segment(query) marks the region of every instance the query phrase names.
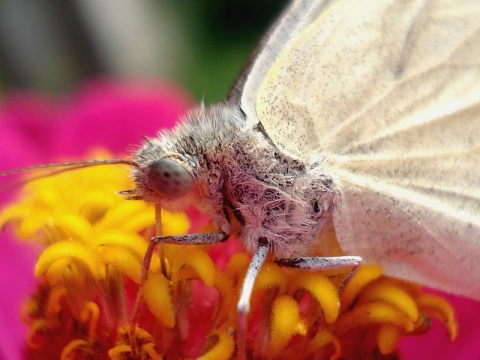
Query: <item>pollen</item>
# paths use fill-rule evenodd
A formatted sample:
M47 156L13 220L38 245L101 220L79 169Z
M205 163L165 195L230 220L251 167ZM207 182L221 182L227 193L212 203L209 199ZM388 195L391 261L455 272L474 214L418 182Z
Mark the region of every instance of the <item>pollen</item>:
M231 359L240 357L237 341L237 300L250 259L246 252L231 250L238 248L237 238L212 247L165 244L163 252L155 252L148 272L142 282L142 263L151 237L155 235L154 206L142 201L126 201L118 194L119 190L135 188L126 170L119 166L104 166L61 173L28 182L17 202L6 208L0 216L0 227L9 227L20 240L40 244L44 247L37 260L35 274L40 280L38 287L24 306L22 317L30 328L25 343L27 358L44 359L188 359ZM418 285L383 276L379 266L362 266L348 283L342 284L348 273L337 275L280 267L274 262L266 261L256 282L251 301L251 311L247 319L246 350L248 358L257 359L315 358L320 359L386 359L396 356L398 340L407 335L420 335L428 329L430 316L441 321L453 340L457 334L457 326L452 307L441 297L424 293ZM186 234L190 225L187 215L163 212L161 227L164 235Z

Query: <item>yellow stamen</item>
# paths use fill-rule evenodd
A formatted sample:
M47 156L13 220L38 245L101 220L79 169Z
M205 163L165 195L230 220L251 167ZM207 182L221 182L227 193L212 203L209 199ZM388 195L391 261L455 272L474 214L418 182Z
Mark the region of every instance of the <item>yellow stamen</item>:
M142 262L130 250L120 246L108 245L103 247L99 254L99 257L103 264L113 265L116 269L121 271L128 277L134 281L138 284L140 283L141 270L141 266Z
M235 285L239 287L243 284L243 279L246 273L250 260L247 254L242 252L243 253L238 253L233 255L230 260L227 266L227 272L234 282Z
M112 359L118 359L124 354L131 353L132 351L132 347L129 345L125 344L121 344L115 346L108 351L108 356Z
M340 303L337 290L331 281L320 273L309 272L305 272L297 278L295 282L291 282L291 287L305 289L311 293L314 298L321 306L323 310L326 322L329 324L334 323L339 314L339 310Z
M343 290L340 297L341 303L341 310L343 311L349 308L356 298L362 289L369 283L376 279L382 275L382 271L381 267L373 265L366 265L358 268L356 273L354 277L349 281Z
M92 354L88 341L80 339L76 339L78 340L74 340L67 345L63 350L61 354L61 360L68 360L74 358L72 359L83 357L82 355ZM74 354L74 352L76 353L78 354Z
M142 350L144 350L146 354L148 354L151 359L154 360L162 360L162 356L158 354L155 350L155 344L153 343L149 343L142 346Z
M55 262L67 258L72 259L72 265L75 265L76 261L80 262L86 266L89 270L91 275L99 281L103 276L98 259L95 256L91 248L84 244L71 241L60 241L50 246L40 255L35 268L35 275L38 277L42 277Z
M335 360L341 357L341 346L340 342L337 337L333 335L330 331L324 330L320 330L315 336L309 343L309 349L312 353L312 351L318 352L318 350L328 345L328 344L332 344L334 348L334 353L330 356L330 360Z
M276 353L280 353L287 344L290 339L296 332L298 323L301 323L299 305L293 298L284 295L275 299L273 305L272 310L271 333L271 345L270 349Z
M99 246L113 245L125 248L131 252L136 256L139 261L142 261L147 248L147 245L144 238L138 234L133 232L123 231L118 230L114 229L115 230L106 230L99 234L91 241L92 245Z
M390 323L398 326L402 328L407 332L413 331L414 327L413 322L403 313L394 307L395 306L383 302L375 301L370 303L360 304L347 313L343 314L336 323L336 327L340 335L343 334L356 327L381 323Z
M45 320L41 319L33 322L30 326L29 332L26 340L27 344L30 348L37 349L42 347L45 343L45 337L41 335L41 334L45 332L48 327L47 323Z
M89 329L88 333L88 337L90 341L95 340L96 336L97 327L99 320L100 314L100 310L97 304L91 301L86 303L84 308L81 313L80 317L82 321L89 323L88 329Z
M49 231L51 239L64 239L82 241L93 238L93 230L92 226L84 217L74 213L62 213L60 214L54 214L49 218L45 224L39 224L39 227Z
M213 277L215 272L213 263L209 256L198 248L194 247L189 247L188 249L183 251L181 255L178 256L172 264L172 282L175 283L182 279L200 278L206 285L212 286L214 281Z
M236 301L238 298L238 293L235 293L232 279L225 273L216 268L215 267L214 282L213 286L218 290L220 296L220 300L218 304L218 311L216 315L217 325L218 329L225 329L234 325L236 325L237 316L236 309Z
M200 360L226 360L230 359L233 353L235 344L234 340L231 335L230 335L225 332L219 332L214 335L217 337L217 341L215 345L207 352L201 356L196 359Z
M399 338L406 332L402 328L395 325L389 324L383 324L380 328L377 338L378 340L378 348L382 354L389 354L395 351Z
M255 283L255 290L257 291L272 288L277 288L279 293L283 294L286 290L286 286L288 282L288 274L281 268L277 264L273 263L268 263L263 266Z
M143 285L143 292L144 298L151 312L154 314L158 321L168 328L172 328L175 324L175 317L172 300L170 293L170 285L168 280L160 273L150 273Z
M378 281L372 284L363 292L359 298L358 303L367 303L378 300L387 302L397 307L409 317L413 322L417 321L419 315L417 307L414 299L410 297L408 293L394 284L388 282L389 279L381 279L384 281Z
M51 289L51 292L49 297L48 300L46 308L46 314L54 314L55 316L61 311L62 307L62 299L67 295L67 291L66 288L62 287L56 287Z
M449 337L452 341L456 338L458 334L458 326L452 306L444 299L434 295L423 294L416 299L419 309L438 318L438 319L444 323L448 331Z
M117 204L106 212L104 217L95 225L98 232L102 232L106 230L119 229L128 230L132 232L139 232L152 225L152 216L153 208L142 203L131 201L125 201Z

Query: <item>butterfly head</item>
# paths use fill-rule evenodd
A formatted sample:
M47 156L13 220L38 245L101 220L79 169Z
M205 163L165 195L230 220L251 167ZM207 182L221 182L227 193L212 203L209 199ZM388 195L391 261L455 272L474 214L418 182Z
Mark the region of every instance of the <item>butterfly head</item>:
M133 178L136 184L135 195L143 200L151 202L162 202L162 206L164 206L170 210L180 210L186 207L192 200L192 195L194 195L196 186L194 169L196 168L196 163L191 156L177 152L169 148L168 134L164 137L152 139L147 138L142 146L137 152L135 156L135 163L139 166L133 169Z

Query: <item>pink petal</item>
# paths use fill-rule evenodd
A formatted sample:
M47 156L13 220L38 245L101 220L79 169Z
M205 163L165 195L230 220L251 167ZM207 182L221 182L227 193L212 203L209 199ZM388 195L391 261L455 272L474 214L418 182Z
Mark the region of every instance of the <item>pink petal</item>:
M171 128L188 109L193 106L193 102L187 97L185 93L172 85L156 85L144 82L125 82L109 79L99 79L87 83L80 87L67 102L63 115L64 128L55 144L57 153L66 155L75 154L84 154L93 147L101 147L106 148L115 153L123 153L133 145L137 146L141 143L144 136L154 136L160 129Z

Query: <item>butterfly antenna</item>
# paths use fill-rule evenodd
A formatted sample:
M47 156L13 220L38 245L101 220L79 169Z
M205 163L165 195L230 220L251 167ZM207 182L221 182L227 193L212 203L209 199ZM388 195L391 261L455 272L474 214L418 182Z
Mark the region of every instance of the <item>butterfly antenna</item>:
M44 174L34 176L24 179L16 180L2 184L0 192L1 193L20 187L32 181L56 175L62 173L89 167L104 165L115 165L122 164L130 166L139 167L136 163L132 161L123 159L106 159L102 160L94 160L71 162L54 163L37 165L24 167L4 171L0 171L0 177L12 175L42 169L57 168L61 168L61 169Z
M107 159L105 160L94 160L71 162L53 163L30 166L8 170L0 172L0 176L4 176L16 174L31 171L41 169L62 167L67 169L60 170L60 172L74 170L89 167L103 165L110 165L123 164L131 166L138 167L138 166L134 161L122 159ZM52 174L59 173L56 172Z

